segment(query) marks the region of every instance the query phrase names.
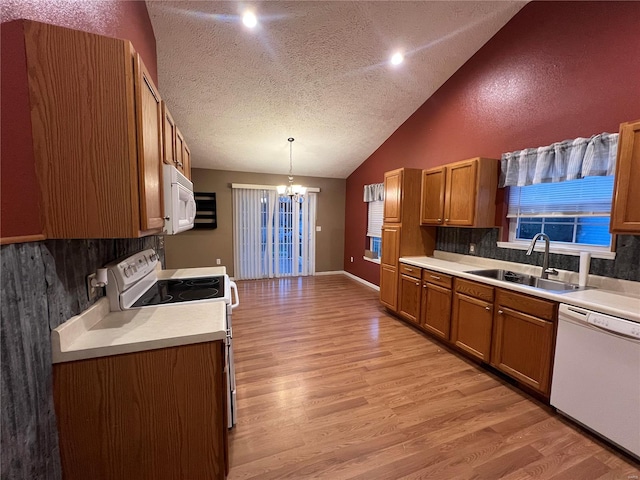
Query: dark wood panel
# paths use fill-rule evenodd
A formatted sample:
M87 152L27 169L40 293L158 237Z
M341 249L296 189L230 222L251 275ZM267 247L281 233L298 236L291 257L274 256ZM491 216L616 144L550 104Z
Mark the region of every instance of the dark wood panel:
M86 276L108 262L125 255L147 248L155 248L163 258L162 236L137 239L95 240L50 240L45 242L4 245L0 250L2 288L0 292L0 358L2 415L0 479L61 479L58 444L52 394L50 330L90 306L86 291Z
M441 344L385 312L377 301L378 293L342 275L238 282L242 301L233 314L238 393L238 425L230 435L231 463L229 479L379 479L408 478L453 479L579 478L624 479L638 474L637 465L535 400L476 365L442 348Z

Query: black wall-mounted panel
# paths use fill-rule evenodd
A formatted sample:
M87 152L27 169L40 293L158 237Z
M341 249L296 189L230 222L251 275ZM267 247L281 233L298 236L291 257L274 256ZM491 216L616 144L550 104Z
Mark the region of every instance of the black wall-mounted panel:
M194 225L194 229L217 229L216 193L196 192L194 193L196 205L196 213Z

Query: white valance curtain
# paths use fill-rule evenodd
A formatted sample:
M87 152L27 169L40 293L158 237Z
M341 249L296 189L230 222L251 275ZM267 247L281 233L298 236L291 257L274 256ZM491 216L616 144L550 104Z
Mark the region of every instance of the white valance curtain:
M384 200L384 183L378 183L376 184L364 185L364 202L380 201Z
M603 133L587 138L578 138L555 143L549 146L527 149L503 154L501 161L500 187L513 186L524 186L543 183L559 182L578 179L590 176L609 176L614 175L618 140L618 134Z

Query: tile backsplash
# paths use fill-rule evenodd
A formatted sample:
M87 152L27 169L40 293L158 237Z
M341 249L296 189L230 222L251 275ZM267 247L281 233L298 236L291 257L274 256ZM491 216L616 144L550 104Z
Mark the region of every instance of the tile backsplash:
M496 228L481 229L469 228L437 227L436 250L468 255L470 242L476 244L476 256L512 262L534 265L538 266L542 265L542 252L534 252L531 256L527 256L524 250L501 248L497 246L500 230ZM618 235L616 246L616 258L612 260L591 258L590 274L633 281L640 281L640 236L628 235ZM579 257L570 255L550 254L549 259L550 267L577 272L579 268Z

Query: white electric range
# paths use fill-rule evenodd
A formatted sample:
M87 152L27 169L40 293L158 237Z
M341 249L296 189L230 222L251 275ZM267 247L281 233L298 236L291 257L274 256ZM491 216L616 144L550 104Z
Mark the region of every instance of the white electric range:
M232 428L237 421L235 369L233 353L232 312L239 304L238 286L225 275L201 275L203 269L180 269L169 278L158 279L157 267L159 262L159 257L153 249L148 249L106 265L108 282L106 288L111 311L117 311L149 307L159 307L165 305L177 305L181 303L194 302L200 303L225 301L226 305L226 342L225 369L227 377L227 388L228 428Z

